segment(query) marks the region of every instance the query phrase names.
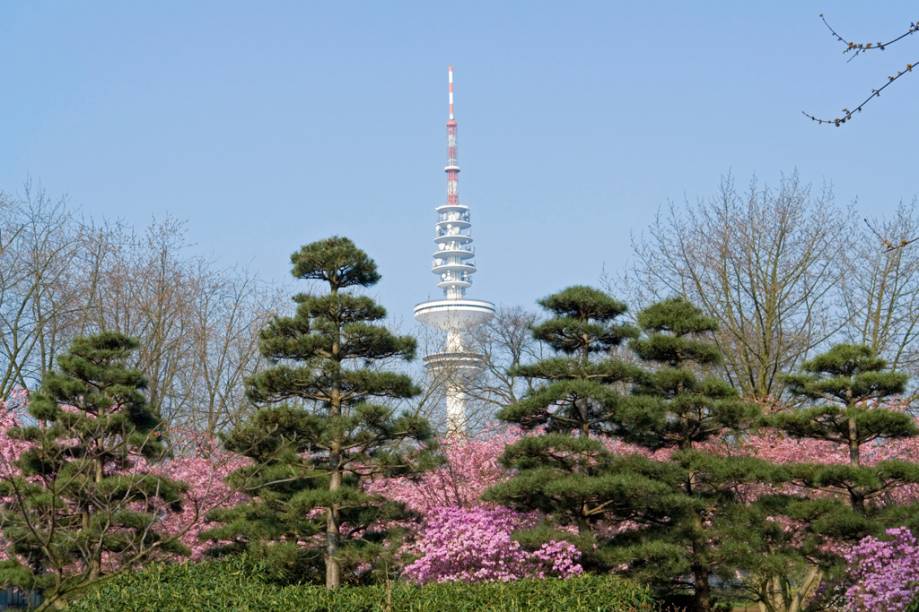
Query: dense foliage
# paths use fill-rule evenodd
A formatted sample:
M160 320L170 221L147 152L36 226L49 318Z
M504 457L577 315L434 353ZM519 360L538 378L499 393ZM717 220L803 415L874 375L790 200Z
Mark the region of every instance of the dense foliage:
M373 476L412 473L416 451L433 437L426 419L395 409L395 401L413 397L419 392L409 376L383 369L391 360L410 360L415 354L415 339L394 334L379 324L387 312L369 297L353 293L351 289L372 287L380 278L374 262L348 239L335 237L305 246L291 256L294 278L319 282L326 291L294 296L297 308L293 317L276 317L260 334L260 351L274 364L246 380L247 394L262 407L225 437L226 449L250 458L252 463L234 472L228 482L251 499L233 508L213 511L210 518L221 524L204 535L223 544L224 551L256 550L274 562L276 576L318 581L319 566L324 564L325 584L331 589L357 577L385 557L383 547L393 535L392 522L405 516L403 506L363 487Z
M862 464L862 448L877 439L892 440L919 435L913 418L904 412L888 409L884 402L904 391L907 379L905 374L888 370L886 362L864 346L841 344L803 364L802 373L786 376L791 394L809 401L807 405L774 415L769 422L794 437L822 440L847 448L849 458L849 466L801 465L795 475L805 486L820 490L834 489L846 495L852 508L863 515L868 514L875 500L904 484L919 483L919 465L891 459L869 467Z
M390 592L385 585L354 587L332 591L312 585L280 586L264 581L265 569L262 563L234 557L223 561L176 565L153 565L140 572L119 577L103 584L73 603L70 608L76 612L105 609L126 611L168 610L201 612L231 610L255 612L285 610L343 612L363 612L390 610L421 612L437 610L465 611L492 610L499 612L537 612L559 610L582 612L599 610L634 611L655 609L648 591L635 583L613 576L585 576L564 580L523 580L507 583L496 582L475 584L447 583L418 586L402 582L392 583Z
M40 389L30 397L29 411L33 424L8 430L5 434L24 443L19 456L2 481L3 502L0 511L7 548L0 577L4 583L44 591L46 606L96 580L104 573L140 563L155 553L187 553L177 538L163 535L161 518L180 510L184 485L150 470L138 469L138 465L163 456L159 418L147 406L143 375L125 365L138 343L118 333L104 333L74 340L69 352L58 359L58 369L45 375Z
M609 435L615 427L614 416L624 403L623 394L612 386L629 381L637 369L610 355L610 350L638 332L633 327L616 322L626 311L625 305L600 291L576 285L539 301L552 317L533 328L533 335L553 349L556 355L533 364L518 367L516 374L539 382L523 398L500 411L497 417L536 434L526 436L508 446L502 458L504 466L514 471L514 477L493 487L485 498L524 512L536 511L545 515L552 525L573 527L582 539L582 552L591 552L591 539L597 524L613 515L616 507L609 502L621 496L629 483L607 477L605 471L612 456L597 437ZM530 539L534 545L569 536L547 529Z

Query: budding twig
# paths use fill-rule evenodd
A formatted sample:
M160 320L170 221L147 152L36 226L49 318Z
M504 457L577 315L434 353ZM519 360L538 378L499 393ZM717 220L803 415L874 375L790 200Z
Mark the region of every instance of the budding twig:
M888 81L876 89L872 89L870 95L853 109L843 108L840 115L832 118L821 118L805 111L801 113L818 124L840 126L848 122L872 100L880 96L881 92L905 75L913 71L914 66L919 66L918 62L909 63L902 69L887 77ZM820 13L820 18L833 37L845 46L843 53L854 53L849 59L849 62L863 52L874 50L884 50L889 46L919 31L919 21L911 22L908 29L901 34L885 42L873 42L861 43L851 41L843 37L829 24L824 15Z

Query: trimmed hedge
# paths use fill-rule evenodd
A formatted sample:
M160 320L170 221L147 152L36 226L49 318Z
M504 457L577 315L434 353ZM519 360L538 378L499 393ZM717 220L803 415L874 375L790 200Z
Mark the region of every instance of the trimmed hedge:
M297 610L301 611L358 612L387 610L384 586L343 587L333 593L314 585L283 586L273 585L262 580L257 567L242 558L193 564L153 565L139 572L126 574L106 581L70 604L69 610L95 612L100 610L134 612L161 610L206 612L231 610L244 612ZM448 583L417 586L402 582L392 583L391 608L394 612L471 611L487 610L513 612L562 610L566 612L607 611L649 611L656 608L647 589L632 582L611 576L584 576L570 579L524 580L508 583Z

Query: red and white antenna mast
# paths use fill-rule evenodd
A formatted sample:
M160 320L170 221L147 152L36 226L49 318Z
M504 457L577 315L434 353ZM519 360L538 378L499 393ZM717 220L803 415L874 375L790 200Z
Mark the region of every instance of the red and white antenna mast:
M448 152L448 162L445 170L447 174L448 184L448 204L458 204L458 175L460 170L457 160L457 123L455 119L454 108L454 82L453 67L449 65L448 70L449 104L449 112L447 126Z
M414 309L415 318L422 324L445 331L445 344L442 352L429 355L424 359L428 368L446 378L446 405L447 431L462 434L466 429L467 384L478 376L483 366L483 356L472 349L468 336L476 328L494 318L495 308L490 302L465 298L466 291L471 285L471 275L476 271L469 206L460 203L458 192L457 127L454 111L454 73L451 65L448 69L449 111L447 124L448 158L445 170L447 177L447 201L436 208L438 219L435 225L435 246L432 269L439 279L437 285L443 290L444 298L420 303Z

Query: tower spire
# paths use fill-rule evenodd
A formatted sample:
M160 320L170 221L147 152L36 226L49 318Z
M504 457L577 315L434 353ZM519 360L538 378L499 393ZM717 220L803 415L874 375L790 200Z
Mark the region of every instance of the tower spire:
M457 154L457 123L455 119L454 106L454 84L453 67L449 65L448 70L449 106L448 121L447 120L448 159L445 171L447 174L447 184L448 204L458 204L459 200L458 191L458 176L460 169L458 165Z
M457 124L454 111L454 79L453 66L448 68L449 113L447 124L447 164L444 169L447 176L447 202L437 208L438 222L435 227L435 242L438 250L434 253L433 272L440 276L439 286L447 299L463 299L467 288L471 285L471 275L475 272L473 240L470 231L471 219L468 207L460 203L458 191L458 177L460 170L457 157Z
M454 90L453 69L452 65L448 67L448 76L449 98L449 120L454 120Z
M494 305L484 300L467 299L464 294L471 285L471 275L476 271L469 207L460 203L458 194L457 125L454 109L454 73L452 65L448 69L449 112L447 124L448 158L444 169L447 175L447 201L436 208L438 218L435 228L435 246L432 271L438 276L438 286L443 290L444 299L424 302L414 307L415 318L422 324L445 331L445 345L442 352L429 355L424 359L428 368L446 379L445 386L447 427L450 433L463 433L466 428L466 386L479 375L483 366L483 356L471 349L467 334L494 318Z

